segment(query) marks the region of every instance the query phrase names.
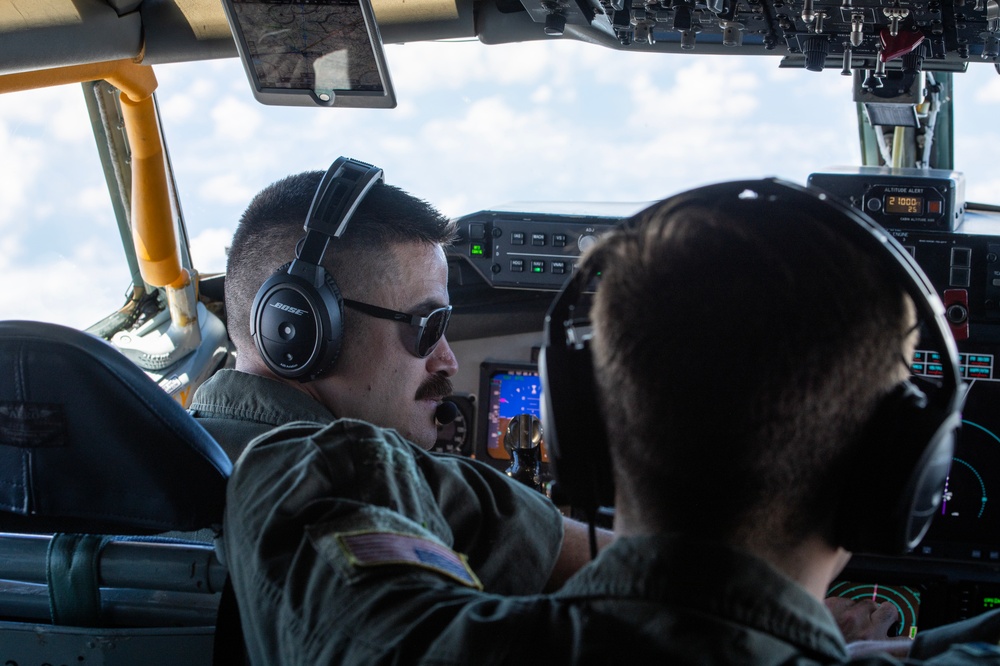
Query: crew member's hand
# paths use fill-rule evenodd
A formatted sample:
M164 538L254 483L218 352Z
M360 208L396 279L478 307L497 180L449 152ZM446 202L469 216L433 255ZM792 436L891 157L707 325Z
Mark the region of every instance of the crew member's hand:
M849 652L852 657L879 652L885 652L898 657L908 656L912 641L904 636L890 638L888 634L890 630L900 619L895 607L889 603L878 603L870 599L853 600L841 597L828 597L824 603L833 616L847 643Z

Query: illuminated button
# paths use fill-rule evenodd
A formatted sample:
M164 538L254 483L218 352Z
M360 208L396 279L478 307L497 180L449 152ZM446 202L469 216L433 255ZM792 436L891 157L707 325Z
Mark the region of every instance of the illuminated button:
M928 213L937 215L942 213L943 209L943 202L940 200L929 200L927 203L927 209Z
M970 367L967 368L967 376L972 379L991 379L991 372L989 368L977 367Z
M485 244L478 242L473 242L470 246L470 257L485 257Z
M547 238L546 234L542 233L531 233L531 245L536 246L545 246L547 242Z
M925 356L926 352L922 351L915 351L914 353L914 357L913 357L915 361L921 361L925 360Z
M989 366L992 362L992 357L988 355L968 355L968 363L972 365Z
M524 232L511 232L511 241L510 241L512 245L525 245L525 236Z
M552 234L552 246L558 248L567 246L568 239L567 234Z
M943 367L939 364L932 364L927 365L927 374L930 375L939 376L943 375Z
M925 367L923 363L915 363L911 366L913 374L923 374L925 370Z
M929 361L934 362L940 362L941 360L941 354L937 352L929 352L928 357Z
M971 248L954 247L951 251L951 265L961 267L971 267Z
M551 263L551 272L554 274L566 274L567 262L560 260L553 260Z
M524 272L524 268L525 268L523 259L510 259L510 272Z
M530 269L532 273L545 273L545 260L532 260L530 265Z

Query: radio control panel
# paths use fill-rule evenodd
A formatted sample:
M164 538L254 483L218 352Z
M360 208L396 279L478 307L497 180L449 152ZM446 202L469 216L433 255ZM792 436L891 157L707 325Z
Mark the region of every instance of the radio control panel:
M457 221L457 239L449 252L459 254L493 287L518 289L559 290L572 274L581 255L603 235L617 226L636 209L634 204L624 204L625 208L604 204L597 204L608 209L608 215L487 210L464 216Z

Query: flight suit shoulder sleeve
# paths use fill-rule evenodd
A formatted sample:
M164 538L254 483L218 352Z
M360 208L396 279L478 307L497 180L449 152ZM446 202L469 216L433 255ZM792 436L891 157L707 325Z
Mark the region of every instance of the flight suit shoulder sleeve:
M563 516L549 499L537 491L517 482L482 462L455 455L436 455L421 451L418 457L418 463L452 529L455 548L466 554L474 569L478 572L486 590L500 594L535 594L542 591L552 572L562 547L563 533Z

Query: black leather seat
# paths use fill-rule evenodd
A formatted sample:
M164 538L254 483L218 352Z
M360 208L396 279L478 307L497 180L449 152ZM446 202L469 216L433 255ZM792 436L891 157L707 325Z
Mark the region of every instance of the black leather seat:
M215 611L226 574L210 543L142 537L172 531L220 530L231 462L221 448L189 414L134 365L103 340L71 328L40 322L0 321L0 533L0 633L5 659L58 663L95 657L93 636L101 636L103 646L125 626L131 651L152 635L150 664L161 660L210 663ZM42 622L37 613L51 614L49 631L81 637L80 643L56 655L46 652L16 652L21 624ZM194 643L177 627L203 624ZM69 627L118 627L113 630L80 632ZM28 635L24 645L41 645L37 635ZM170 639L176 633L178 653L171 655Z
M41 322L0 321L0 379L0 415L0 529L8 531L72 531L115 534L149 534L173 530L194 530L221 523L225 496L225 483L232 469L229 459L207 432L140 370L107 343L81 331Z

